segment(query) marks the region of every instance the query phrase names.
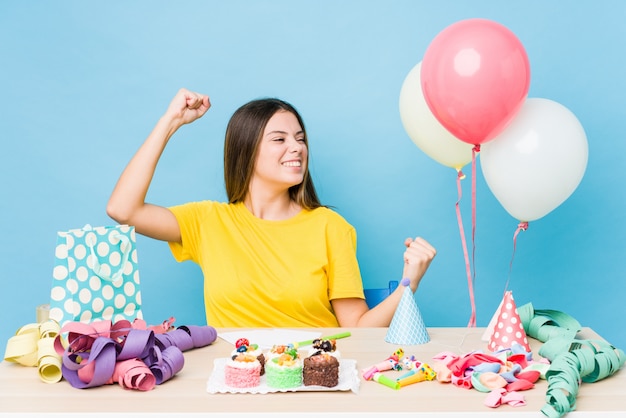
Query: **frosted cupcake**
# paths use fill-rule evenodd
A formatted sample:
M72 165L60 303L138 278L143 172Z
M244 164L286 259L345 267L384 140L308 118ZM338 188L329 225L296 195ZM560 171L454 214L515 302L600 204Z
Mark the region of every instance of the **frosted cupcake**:
M260 376L264 375L265 371L265 356L259 348L257 344L250 344L249 340L245 338L239 338L235 343L235 349L231 353L231 357L240 354L247 354L257 358L257 359L261 365L261 369Z
M248 354L236 354L226 362L224 372L226 385L235 388L250 388L260 385L261 365L257 358Z
M273 358L278 357L287 351L295 349L296 348L292 345L274 345L266 354L266 358L268 361Z
M303 373L303 363L296 349L292 347L285 349L275 347L271 351L265 366L266 373L265 376L268 387L280 389L285 389L296 388L302 386L303 380L302 371ZM283 351L279 354L277 351Z

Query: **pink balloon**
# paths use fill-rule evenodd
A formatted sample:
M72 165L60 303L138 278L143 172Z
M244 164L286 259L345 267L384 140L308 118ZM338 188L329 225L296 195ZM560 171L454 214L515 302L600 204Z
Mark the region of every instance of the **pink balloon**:
M456 137L465 142L476 145L484 143L492 139L502 131L521 108L527 96L530 83L530 70L529 61L524 47L515 35L503 25L489 20L476 18L461 21L449 26L437 35L428 47L422 60L421 81L425 99L432 113L442 125Z

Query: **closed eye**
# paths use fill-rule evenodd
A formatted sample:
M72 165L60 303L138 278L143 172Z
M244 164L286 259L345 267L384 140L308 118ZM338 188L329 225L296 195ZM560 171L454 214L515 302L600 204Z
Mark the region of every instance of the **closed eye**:
M273 135L277 135L276 137L272 137L271 140L274 141L285 141L285 136L289 135L288 134L287 132L276 130L278 131L272 131L267 133L265 137L270 137ZM306 140L303 132L301 131L300 131L295 133L296 140L299 142L305 142L306 144Z

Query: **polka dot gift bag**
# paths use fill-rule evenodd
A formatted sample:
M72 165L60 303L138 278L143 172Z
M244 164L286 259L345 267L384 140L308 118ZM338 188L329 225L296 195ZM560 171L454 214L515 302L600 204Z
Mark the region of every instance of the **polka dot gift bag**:
M137 318L142 319L140 283L137 262L136 240L134 227L128 225L93 227L87 224L84 228L58 232L50 300L50 318L56 320L62 326L71 321L88 323L97 320L109 320L115 322L121 319L133 320Z

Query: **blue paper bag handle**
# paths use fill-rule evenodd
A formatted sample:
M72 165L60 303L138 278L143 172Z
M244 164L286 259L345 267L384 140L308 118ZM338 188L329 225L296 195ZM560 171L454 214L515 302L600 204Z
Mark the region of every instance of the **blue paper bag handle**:
M122 278L123 272L129 258L131 247L129 238L125 235L119 233L119 231L113 231L110 236L116 237L120 240L119 244L121 248L125 246L122 255L122 261L119 270L110 276L102 273L102 268L98 258L95 253L94 244L87 242L86 243L90 250L94 264L93 266L93 270L96 275L105 281L116 282Z

